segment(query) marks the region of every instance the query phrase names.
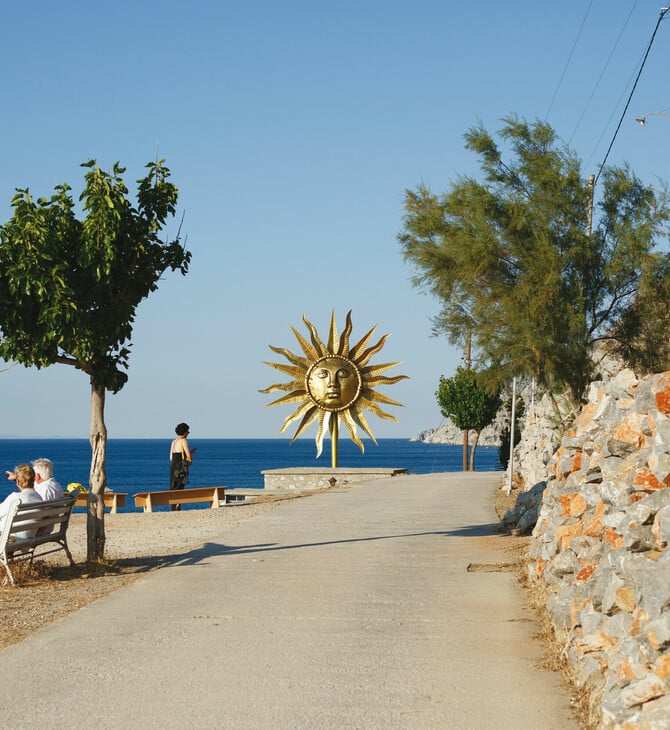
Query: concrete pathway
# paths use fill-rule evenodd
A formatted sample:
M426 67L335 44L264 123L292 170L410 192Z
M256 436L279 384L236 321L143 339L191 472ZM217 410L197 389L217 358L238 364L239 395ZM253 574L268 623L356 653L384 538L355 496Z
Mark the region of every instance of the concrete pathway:
M496 563L504 559L485 538L496 530L491 496L502 475L450 473L380 479L284 503L224 534L225 542L211 543L163 569L0 652L0 728L76 728L93 725L102 728L366 729L399 728L566 730L576 727L557 675L535 668L542 650L532 638L534 627L512 572L466 572L469 563Z

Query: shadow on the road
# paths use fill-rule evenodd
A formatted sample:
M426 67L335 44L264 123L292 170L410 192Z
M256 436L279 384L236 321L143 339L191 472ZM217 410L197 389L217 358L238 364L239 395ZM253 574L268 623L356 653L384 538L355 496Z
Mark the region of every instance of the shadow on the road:
M181 556L172 556L164 558L168 563L182 565L191 565L199 563L208 557L239 555L320 547L330 545L349 544L363 542L400 539L412 537L432 536L453 537L478 537L499 535L497 522L483 525L473 525L446 531L435 531L378 536L293 544L264 543L252 545L234 546L210 542L205 544L200 548Z
M200 564L212 557L250 554L321 547L331 545L342 545L373 541L435 536L442 537L480 537L500 535L497 522L480 525L470 525L450 530L394 534L367 537L292 544L263 543L238 546L209 542L198 548L182 553L176 553L159 556L137 556L117 559L112 563L92 570L84 564L69 567L55 568L52 578L66 580L85 575L89 578L93 578L116 572L141 573L164 567L194 565Z

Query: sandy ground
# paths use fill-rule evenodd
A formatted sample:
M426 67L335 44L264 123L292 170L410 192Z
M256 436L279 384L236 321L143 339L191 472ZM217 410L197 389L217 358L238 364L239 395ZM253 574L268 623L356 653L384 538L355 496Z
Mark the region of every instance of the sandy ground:
M222 535L244 520L253 519L270 509L281 509L285 499L255 503L230 505L216 509L197 509L172 512L107 514L105 518L107 564L91 567L86 564L86 514L73 514L68 531L68 540L76 565L71 568L63 551L36 561L30 570L24 561L13 568L18 585L0 585L0 649L20 641L40 627L53 621L131 583L148 571L157 570L210 541L220 540ZM487 537L500 549L502 562L518 560L527 543L527 538ZM507 497L502 490L495 490L494 503L499 516L515 502L516 494ZM4 568L0 565L0 581L5 577Z

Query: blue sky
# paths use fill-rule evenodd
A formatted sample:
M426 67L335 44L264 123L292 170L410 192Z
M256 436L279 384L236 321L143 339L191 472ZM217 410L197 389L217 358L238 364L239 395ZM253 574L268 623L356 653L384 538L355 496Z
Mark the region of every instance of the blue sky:
M34 195L49 195L57 183L68 182L78 196L82 186L81 163L94 157L103 168L122 162L130 190L156 152L165 159L180 190L179 212L193 257L189 276L167 275L158 291L141 305L135 327L128 385L107 400L106 417L110 438L170 437L179 420L191 424L193 438L274 437L289 409L265 407L272 398L257 391L283 378L262 362L276 359L267 344L298 350L290 325L304 332L303 313L325 333L333 309L340 324L351 308L355 339L377 322L377 334L393 334L376 361L404 361L395 371L411 379L381 390L406 406L392 409L399 423L369 419L376 437L408 437L443 421L434 398L440 374L452 375L461 354L429 333L439 304L413 287L396 238L401 228L404 191L423 183L440 193L461 175L476 172L475 159L463 148L463 132L480 121L493 133L507 114L547 119L584 161L584 175L598 172L661 10L652 0L547 3L525 0L513 3L373 0L335 3L205 0L150 2L121 0L111 4L37 1L28 4L5 3L0 10L3 110L0 116L0 222L9 219L14 188L29 187ZM0 437L88 437L89 386L85 375L58 364L40 372L18 366L0 374L3 415ZM634 120L645 113L670 111L667 78L670 17L662 22L608 162L627 162L646 183L668 178L670 118L653 117L643 129Z

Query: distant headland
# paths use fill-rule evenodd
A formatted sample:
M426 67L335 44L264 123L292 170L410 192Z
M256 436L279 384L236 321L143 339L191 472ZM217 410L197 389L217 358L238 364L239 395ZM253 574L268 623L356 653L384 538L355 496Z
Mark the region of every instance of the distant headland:
M426 443L432 443L454 445L461 445L463 442L463 432L455 426L451 421L447 419L439 426L435 428L425 430L410 439L410 441L418 441ZM500 438L501 424L496 422L482 430L478 444L482 446L500 446ZM474 440L475 431L470 431L470 442Z

